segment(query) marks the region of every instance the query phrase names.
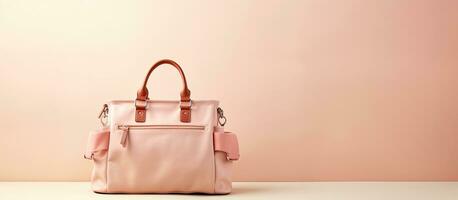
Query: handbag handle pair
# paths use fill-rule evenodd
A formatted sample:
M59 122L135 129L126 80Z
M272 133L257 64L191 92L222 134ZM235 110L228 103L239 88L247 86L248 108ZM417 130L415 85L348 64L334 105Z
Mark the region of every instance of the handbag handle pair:
M168 59L164 59L159 61L152 66L148 72L141 88L137 92L137 97L135 101L136 112L135 113L135 122L145 122L146 118L146 108L148 103L149 97L148 98L149 92L146 86L150 75L158 66L165 64L171 65L176 68L179 72L183 82L183 89L180 94L181 99L180 102L180 121L182 122L189 123L191 120L191 102L190 95L191 93L187 85L186 78L183 71L179 65L175 62Z

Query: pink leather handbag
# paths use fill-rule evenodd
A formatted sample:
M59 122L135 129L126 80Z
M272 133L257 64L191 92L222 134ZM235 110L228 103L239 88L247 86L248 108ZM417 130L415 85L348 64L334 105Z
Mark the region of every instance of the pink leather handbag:
M114 100L105 105L99 117L105 128L90 133L84 158L93 160L94 166L91 179L93 191L100 193L193 193L226 194L231 192L232 186L231 179L232 161L239 158L237 137L233 133L225 132L223 127L226 121L222 110L218 106L218 101L212 100L195 101L191 99L185 76L180 66L172 60L161 60L152 66L145 79L142 86L138 91L136 100ZM183 83L183 88L180 101L161 101L149 100L146 85L151 72L162 64L168 64L176 68L180 73Z

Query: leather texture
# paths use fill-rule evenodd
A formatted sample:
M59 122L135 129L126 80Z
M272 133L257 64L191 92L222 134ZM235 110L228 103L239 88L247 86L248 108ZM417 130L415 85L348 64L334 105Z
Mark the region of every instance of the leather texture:
M193 101L193 123L183 123L179 121L180 101L149 101L147 110L151 113L147 117L144 123L137 123L133 118L135 111L134 101L113 101L108 104L110 128L92 132L90 132L86 152L86 157L93 153L94 167L91 179L93 191L101 193L193 193L226 194L231 192L232 184L231 178L232 170L232 160L238 159L238 146L237 139L233 133L224 132L223 128L217 126L216 108L218 107L218 101Z
M215 127L214 134L214 147L215 151L219 151L223 152L227 155L227 159L230 160L238 160L240 155L239 154L238 143L237 136L233 133L229 132L225 132L223 127Z
M173 66L177 69L182 79L183 83L183 89L180 95L181 99L180 112L180 122L191 122L191 111L190 113L191 106L190 91L188 88L186 78L183 71L179 65L175 62L166 58L155 63L150 69L147 74L145 78L142 86L137 93L136 103L135 122L145 122L146 116L146 109L149 92L148 93L147 84L148 80L151 74L155 69L161 65L166 64Z
M85 154L84 152L84 157L87 158L92 158L94 154L99 152L108 150L109 138L109 128L104 128L95 131L91 131L89 134L86 150Z
M180 66L172 60L161 60L152 66L147 75L135 101L112 101L106 105L98 117L107 117L108 124L106 128L90 133L86 151L84 157L94 161L94 166L91 178L92 188L95 192L104 193L192 193L225 194L230 193L232 188L231 176L232 172L232 160L239 159L238 143L235 134L224 131L223 127L218 127L218 101L191 101L190 94L184 74ZM149 77L153 70L163 64L170 64L178 70L183 80L183 88L180 101L155 101L149 100L146 85Z

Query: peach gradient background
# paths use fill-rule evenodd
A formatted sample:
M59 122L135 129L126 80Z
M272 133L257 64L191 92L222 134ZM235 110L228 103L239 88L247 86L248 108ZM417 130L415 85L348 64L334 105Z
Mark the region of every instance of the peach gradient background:
M133 99L149 66L159 59L166 58L174 59L183 66L194 99L219 99L228 119L228 128L238 133L242 156L235 169L235 179L242 181L384 180L458 180L458 1L355 0L249 1L54 1L48 0L36 1L0 0L0 180L88 180L92 163L81 159L88 131L99 127L97 115L103 103L113 99ZM181 88L179 76L173 68L162 67L153 74L149 86L154 99L177 99Z

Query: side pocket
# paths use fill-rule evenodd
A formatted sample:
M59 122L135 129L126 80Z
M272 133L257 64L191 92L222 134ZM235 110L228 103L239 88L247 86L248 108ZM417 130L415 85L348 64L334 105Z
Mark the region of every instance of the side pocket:
M94 164L91 177L92 190L95 192L102 193L106 193L107 191L106 171L107 157L108 151L106 150L101 150L103 151L96 152L93 157L93 164Z
M231 192L232 188L232 160L239 160L239 154L238 141L235 133L225 132L223 127L215 127L214 132L214 139L215 161L215 194L227 194Z
M92 160L94 165L92 173L91 178L92 187L93 191L101 193L107 193L107 183L106 170L108 149L109 141L109 137L110 133L108 128L104 128L99 130L90 132L88 139L88 142L86 147L86 151L84 155L84 158Z
M216 151L215 154L215 171L216 169L215 176L215 193L218 194L227 194L231 192L232 188L232 161L226 159L226 153L218 151Z

